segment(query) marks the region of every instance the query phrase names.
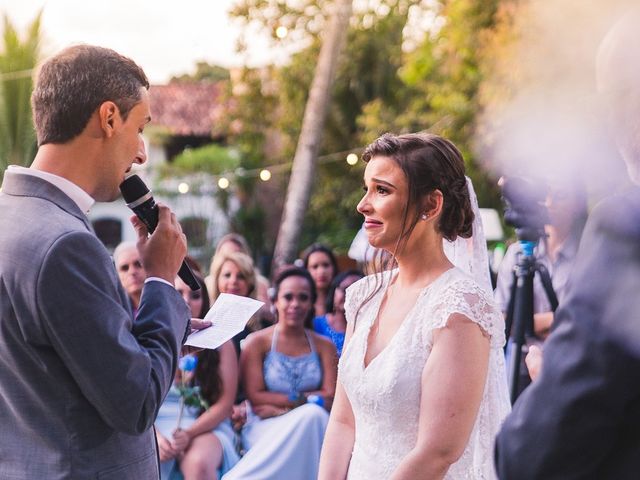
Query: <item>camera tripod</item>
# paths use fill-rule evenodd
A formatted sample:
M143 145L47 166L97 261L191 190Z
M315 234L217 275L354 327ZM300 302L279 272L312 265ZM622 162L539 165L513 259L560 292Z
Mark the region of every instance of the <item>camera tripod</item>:
M515 402L519 393L519 386L520 366L522 358L522 348L525 343L526 338L534 335L533 320L534 311L533 304L533 285L535 273L539 274L544 290L554 313L558 305L557 297L554 291L549 273L545 266L536 260L534 249L537 242L526 240L519 240L523 252L514 268L510 299L508 305L506 323L506 336L511 347L511 353L508 369L511 404Z

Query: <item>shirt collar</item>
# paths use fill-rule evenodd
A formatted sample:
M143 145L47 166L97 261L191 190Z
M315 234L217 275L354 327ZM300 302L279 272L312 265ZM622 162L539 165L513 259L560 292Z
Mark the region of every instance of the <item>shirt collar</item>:
M81 211L88 214L95 201L90 195L77 185L65 178L48 172L14 165L10 165L8 169L15 173L34 176L46 181L52 184L58 188L77 204Z

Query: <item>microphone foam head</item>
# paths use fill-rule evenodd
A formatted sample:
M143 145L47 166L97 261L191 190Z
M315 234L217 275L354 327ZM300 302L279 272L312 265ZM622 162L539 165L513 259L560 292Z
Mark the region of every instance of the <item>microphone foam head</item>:
M121 184L119 188L125 201L127 204L132 203L151 192L139 176L134 174L126 178Z

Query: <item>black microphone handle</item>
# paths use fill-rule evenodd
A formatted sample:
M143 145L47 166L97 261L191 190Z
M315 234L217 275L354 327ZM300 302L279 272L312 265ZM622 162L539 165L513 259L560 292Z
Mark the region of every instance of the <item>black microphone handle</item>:
M183 282L189 286L192 291L200 290L200 286L191 269L189 265L186 261L183 261L180 268L178 272L178 276L182 279Z
M155 230L158 222L158 208L153 199L152 198L135 208L133 210L136 215L145 225L150 234ZM196 291L200 289L200 286L189 265L183 260L177 275L182 279L184 283L188 285L192 291Z

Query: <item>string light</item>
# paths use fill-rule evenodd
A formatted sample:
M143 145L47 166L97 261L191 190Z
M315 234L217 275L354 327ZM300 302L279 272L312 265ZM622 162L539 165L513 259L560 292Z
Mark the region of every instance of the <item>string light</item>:
M276 33L277 38L282 39L283 39L288 35L288 31L287 27L283 26L281 26L277 27L275 34Z
M272 175L270 171L268 169L264 169L260 171L259 176L261 180L266 182L266 181L270 180Z
M216 183L219 189L225 190L230 187L234 178L238 177L247 178L258 177L261 181L266 182L270 181L275 174L283 173L291 170L292 166L292 162L288 162L278 164L270 165L266 168L246 169L240 167L231 172L225 172L221 174L208 176L205 182L211 185L211 182ZM317 165L332 163L342 161L346 158L349 165L354 166L359 161L359 155L353 152L362 150L356 149L327 154L317 158ZM180 182L177 187L178 193L183 194L189 193L196 195L205 193L206 187L200 184L202 178L190 184L186 182Z

